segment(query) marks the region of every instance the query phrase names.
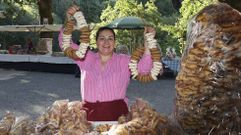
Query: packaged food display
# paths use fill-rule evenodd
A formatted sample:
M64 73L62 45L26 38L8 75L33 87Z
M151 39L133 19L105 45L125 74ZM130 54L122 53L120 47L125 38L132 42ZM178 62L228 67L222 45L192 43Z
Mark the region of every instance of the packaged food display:
M0 122L0 135L8 135L9 131L11 130L11 126L14 124L15 120L15 116L12 114L14 113L8 112L7 111L5 115Z
M240 96L241 90L241 19L241 13L226 4L219 3L217 4L208 6L198 13L190 22L187 38L187 45L181 60L181 69L176 79L176 89L177 93L176 98L176 110L175 115L176 119L184 131L189 134L238 134L241 130L241 100Z
M93 122L87 121L85 112L80 101L58 100L53 103L45 113L40 116L35 120L31 120L30 117L24 116L16 117L11 113L7 113L0 123L0 135L181 135L182 131L173 124L169 119L169 118L155 111L147 101L141 99L137 99L135 103L130 106L130 111L127 116L121 116L118 121L103 121Z

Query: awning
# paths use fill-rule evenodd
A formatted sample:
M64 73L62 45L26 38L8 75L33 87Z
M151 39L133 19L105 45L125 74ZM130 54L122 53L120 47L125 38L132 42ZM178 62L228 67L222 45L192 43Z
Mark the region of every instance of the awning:
M4 25L0 26L0 32L57 32L61 29L62 25L63 24L55 24L51 25Z
M108 27L115 29L127 29L131 30L138 29L144 29L145 26L149 26L151 25L147 23L145 19L134 16L126 16L128 17L124 17L116 19L107 25L105 26Z

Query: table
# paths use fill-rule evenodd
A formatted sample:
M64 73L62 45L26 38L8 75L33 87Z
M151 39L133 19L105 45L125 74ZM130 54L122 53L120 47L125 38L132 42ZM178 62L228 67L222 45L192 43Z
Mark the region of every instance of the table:
M71 59L67 57L57 57L49 55L27 55L11 54L0 54L0 62L26 62L43 63L60 64L74 64L74 61Z

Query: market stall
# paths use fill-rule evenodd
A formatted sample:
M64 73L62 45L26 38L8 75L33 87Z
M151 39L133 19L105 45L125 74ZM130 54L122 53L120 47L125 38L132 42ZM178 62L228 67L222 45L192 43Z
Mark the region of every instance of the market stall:
M67 57L54 57L50 55L26 55L10 54L0 54L0 62L25 62L40 63L44 63L61 64L74 64L73 60Z
M62 24L55 24L51 25L48 24L44 25L8 25L0 26L0 32L50 32L59 31L62 26Z
M135 103L131 104L129 108L129 113L125 116L120 116L118 120L114 123L107 122L106 124L96 124L86 119L86 112L81 101L76 101L60 100L54 102L52 106L42 115L35 121L30 120L23 117L17 119L13 114L9 113L5 115L0 123L0 131L3 135L14 134L51 134L66 134L77 135L81 134L90 135L168 135L219 134L229 134L238 135L241 131L241 99L240 95L241 91L241 63L241 42L240 37L241 21L241 15L238 11L223 3L219 3L205 8L196 15L191 22L191 29L188 38L187 46L181 60L181 65L180 70L176 79L176 93L175 108L172 117L163 116L162 114L155 111L148 102L138 98Z
M0 26L0 32L31 32L35 33L46 32L57 32L61 29L62 25L63 24L51 24L53 25L48 24L45 24L41 25L8 25ZM36 48L36 51L41 54L52 54L52 45L53 39L51 38L40 38L38 44ZM16 49L16 47L14 46L10 46L10 51ZM18 53L16 52L11 52L14 53ZM20 54L20 51L19 52Z

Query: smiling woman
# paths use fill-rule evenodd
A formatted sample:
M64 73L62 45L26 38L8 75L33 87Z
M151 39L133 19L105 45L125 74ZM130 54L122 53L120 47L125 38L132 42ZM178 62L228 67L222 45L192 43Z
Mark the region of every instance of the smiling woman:
M113 51L115 47L115 35L113 30L108 28L103 27L101 28L100 28L98 32L96 37L97 41L96 43L97 45L98 50L102 57L103 56L107 56L107 57L103 58L105 58L101 60L104 60L101 62L105 62L109 59L107 58L112 55L114 51Z
M85 108L87 108L87 119L90 121L117 121L118 117L122 115L126 115L128 112L128 100L126 96L126 91L129 84L130 80L131 73L128 66L131 60L129 55L121 54L117 54L113 51L116 45L115 40L115 33L112 28L107 27L103 27L99 28L96 34L96 42L98 50L97 53L87 50L83 57L78 57L76 54L77 50L82 47L82 44L79 46L71 42L70 38L64 38L65 34L69 34L68 29L70 29L74 26L68 27L68 26L60 31L59 38L59 43L60 47L67 51L67 55L74 59L75 62L79 67L81 71L81 94ZM145 74L151 70L152 66L152 60L148 46L143 51L143 57L138 61L137 66L138 72ZM72 18L71 16L75 14L76 12L80 12L78 6L71 6L67 11L67 18ZM144 35L151 32L154 38L156 31L152 28L146 28ZM82 36L82 32L80 38L89 38L89 34L83 35Z

